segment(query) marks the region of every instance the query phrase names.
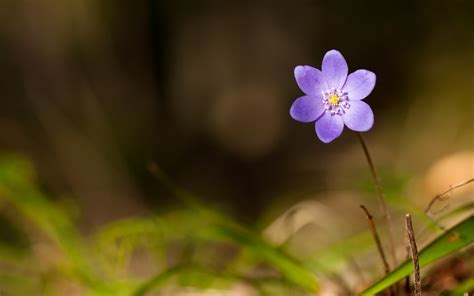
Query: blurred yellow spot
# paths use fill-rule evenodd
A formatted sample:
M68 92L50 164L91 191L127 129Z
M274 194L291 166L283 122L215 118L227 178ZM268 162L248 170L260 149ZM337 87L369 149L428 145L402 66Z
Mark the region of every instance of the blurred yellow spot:
M331 94L329 97L329 101L331 105L335 106L338 105L339 101L340 101L339 97L335 94Z

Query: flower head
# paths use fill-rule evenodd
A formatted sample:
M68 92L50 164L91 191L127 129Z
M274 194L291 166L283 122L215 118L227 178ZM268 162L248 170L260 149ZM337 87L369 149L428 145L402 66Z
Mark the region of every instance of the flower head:
M290 109L290 114L293 119L302 122L315 122L316 135L323 143L329 143L341 135L345 125L352 130L360 132L368 131L373 126L374 116L370 106L363 101L372 91L376 82L376 76L373 72L366 70L358 70L348 75L348 66L342 54L336 50L330 50L324 55L321 71L310 66L297 66L294 71L296 82L305 95L295 100Z

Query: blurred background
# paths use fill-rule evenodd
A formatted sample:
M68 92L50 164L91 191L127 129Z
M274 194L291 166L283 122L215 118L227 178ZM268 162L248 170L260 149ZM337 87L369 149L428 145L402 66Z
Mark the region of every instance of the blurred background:
M365 136L382 179L384 189L394 214L395 232L403 233L402 212L423 210L434 195L473 176L473 114L474 25L472 1L323 1L309 0L287 1L189 1L3 0L0 4L0 147L4 159L20 158L33 167L35 184L46 198L72 218L81 236L87 238L109 223L127 218L166 214L186 207L185 203L167 190L149 171L150 164L155 164L180 186L192 192L207 206L264 235L277 245L285 244L298 255L313 254L315 250L366 229L366 219L358 204L365 203L377 218L381 216L367 165L356 135L346 129L341 137L329 145L321 143L314 134L314 125L295 122L288 115L290 105L301 93L294 80L293 68L303 63L319 68L324 52L334 48L340 50L348 61L350 73L363 67L377 73L377 86L366 100L375 112L375 125ZM8 202L2 201L0 211L4 226L0 231L4 246L16 243L27 245L40 239L24 239L21 230L26 227ZM80 288L61 287L50 290L59 295L83 295ZM456 202L472 201L468 186L456 192ZM287 221L288 211L294 216L291 223ZM218 249L217 253L227 258L226 251ZM37 230L28 231L29 235L36 237ZM137 263L142 273L148 269Z

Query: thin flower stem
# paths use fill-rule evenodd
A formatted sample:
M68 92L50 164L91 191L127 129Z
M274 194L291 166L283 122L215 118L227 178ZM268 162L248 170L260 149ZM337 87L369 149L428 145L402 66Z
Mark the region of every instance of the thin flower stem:
M393 262L393 266L397 266L398 264L397 260L395 247L394 238L391 226L391 217L388 211L383 192L382 193L381 187L379 175L378 175L371 157L370 153L364 140L361 133L356 133L358 137L364 152L374 180L375 188L381 204L383 215L384 216L388 233L391 254Z
M411 253L411 255L414 267L414 295L417 296L422 296L421 285L420 269L418 259L418 254L416 242L412 224L412 222L410 214L406 214L405 221L406 231L408 236L408 240Z

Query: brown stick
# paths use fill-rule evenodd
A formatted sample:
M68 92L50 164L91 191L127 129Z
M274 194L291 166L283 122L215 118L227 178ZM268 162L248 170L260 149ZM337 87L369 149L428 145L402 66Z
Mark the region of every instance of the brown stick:
M416 296L420 296L422 295L421 286L421 281L419 264L418 259L418 252L413 229L412 222L410 214L406 214L405 219L406 232L407 232L409 244L411 252L411 255L414 267L414 295Z
M360 206L364 211L366 214L368 221L368 225L374 239L376 243L378 251L382 260L384 266L384 270L387 275L390 271L390 267L386 259L386 257L376 228L375 224L373 220L373 216L372 216L364 205L360 205Z
M393 232L391 226L391 217L386 205L384 195L381 188L380 179L378 175L371 157L370 153L364 140L361 134L357 133L360 142L363 149L373 177L376 191L380 201L384 218L385 218L386 225L388 233L390 249L394 267L398 264L397 261Z
M405 291L405 295L409 295L411 290L410 283L410 275L407 275L405 279L405 287L404 285ZM408 261L411 256L410 255L410 245L408 237L408 235L407 235L405 240L406 242L406 260Z

